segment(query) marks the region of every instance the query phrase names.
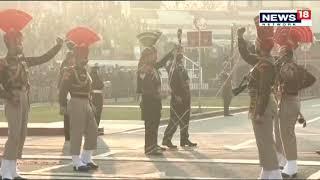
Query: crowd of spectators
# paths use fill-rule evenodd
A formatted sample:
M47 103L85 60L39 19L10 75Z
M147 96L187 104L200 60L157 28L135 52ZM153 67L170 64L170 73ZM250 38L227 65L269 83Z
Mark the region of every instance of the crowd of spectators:
M30 95L30 99L32 103L48 103L53 104L57 102L58 98L58 89L57 84L58 82L60 65L57 63L49 63L49 65L42 65L38 67L31 68L29 72L30 81L31 87ZM117 102L119 98L135 97L136 93L136 75L135 70L126 69L122 67L117 66L113 67L99 67L99 75L104 82L105 86L105 98L114 99L115 102Z

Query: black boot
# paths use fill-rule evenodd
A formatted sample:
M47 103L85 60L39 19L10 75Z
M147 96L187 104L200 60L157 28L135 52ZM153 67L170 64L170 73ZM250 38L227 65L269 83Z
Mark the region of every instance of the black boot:
M90 169L91 168L86 165L83 165L78 167L74 166L73 169L74 171L83 172L88 172Z
M188 139L184 141L182 141L180 142L180 146L183 147L187 146L192 147L196 147L197 145L197 143L193 143Z
M164 140L162 143L162 145L166 146L171 149L177 149L177 146L172 144L171 140Z
M146 156L162 156L163 155L163 151L162 151L159 149L156 149L146 152L145 153Z
M20 176L16 176L18 177L14 177L14 180L26 180L28 179Z
M91 170L96 170L100 167L98 165L93 162L88 163L86 164L90 169Z
M156 148L161 151L166 151L166 148L162 147L158 145L157 144Z

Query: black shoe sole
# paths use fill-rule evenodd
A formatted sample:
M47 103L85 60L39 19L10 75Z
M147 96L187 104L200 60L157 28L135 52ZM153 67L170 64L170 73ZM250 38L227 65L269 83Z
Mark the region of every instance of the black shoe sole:
M164 154L161 152L149 152L144 154L147 156L161 156Z
M73 170L77 172L87 172L91 169L88 167L84 168L83 166L83 168L81 167L77 169L76 167L73 167Z
M87 164L87 165L90 169L91 170L97 170L99 167L100 166L90 163Z
M293 174L294 175L289 175L285 173L281 173L283 178L289 179L296 178L297 177L297 173Z
M170 149L177 149L178 147L174 145L169 145L166 143L162 143L162 145L168 147Z
M181 144L179 145L182 147L197 147L197 144L195 145Z

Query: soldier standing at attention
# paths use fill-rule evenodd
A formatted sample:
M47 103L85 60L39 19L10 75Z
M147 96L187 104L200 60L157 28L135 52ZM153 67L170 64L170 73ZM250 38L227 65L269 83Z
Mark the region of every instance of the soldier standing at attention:
M76 27L67 33L67 39L75 43L74 53L75 59L75 66L67 67L64 71L60 88L59 96L60 108L60 113L64 114L68 113L70 117L70 143L73 166L74 171L86 171L98 169L98 166L92 161L92 154L97 146L97 125L95 120L90 97L92 82L91 78L85 67L88 62L89 46L100 39L96 33L85 27ZM85 140L83 150L80 157L80 152L83 135ZM67 94L70 92L71 98L67 106Z
M233 116L230 114L229 107L230 106L233 94L232 93L232 83L230 75L231 68L231 64L229 61L225 61L223 67L224 65L222 73L219 75L222 82L222 95L224 107L224 116Z
M270 53L274 45L273 40L273 27L259 27L258 21L259 17L255 17L255 22L257 30L256 49L256 54L251 54L247 48L247 44L243 37L246 28L241 28L237 30L238 38L238 46L241 57L249 64L253 66L250 75L248 87L250 97L249 116L251 120L258 149L260 164L262 168L261 173L259 178L264 179L282 179L281 173L279 168L273 136L273 127L274 119L276 116L277 107L275 99L272 93L272 89L276 75L274 63L274 60Z
M23 47L22 43L23 39L23 35L20 31L25 27L32 18L32 17L24 12L17 10L12 9L8 10L4 10L0 12L0 21L2 21L0 29L4 31L4 42L8 50L7 55L3 58L0 59L0 97L5 100L5 116L8 122L8 139L5 145L1 165L1 175L3 179L23 179L17 172L17 159L21 158L27 130L28 117L29 109L30 109L29 94L30 87L28 73L28 68L34 66L42 64L52 59L59 51L63 45L63 41L61 38L57 38L56 45L43 55L38 57L25 57L23 51Z
M66 42L66 43L68 50L68 51L65 58L62 62L60 68L60 72L58 82L58 90L60 87L61 83L63 74L65 69L69 69L65 67L67 67L74 66L75 62L73 61L75 61L73 53L74 44L71 42ZM64 119L64 131L65 141L70 141L70 121L68 113L63 115Z
M165 148L160 147L157 142L158 134L158 130L160 122L162 105L161 102L161 82L160 75L158 69L164 66L168 60L172 58L172 52L168 53L163 59L157 62L157 53L156 49L154 45L162 34L159 32L146 32L138 35L137 37L142 45L146 48L141 52L141 57L138 65L137 80L137 93L141 94L142 100L140 104L141 110L141 117L145 124L145 155L161 155Z
M317 80L314 76L308 72L303 68L298 66L293 57L293 51L298 47L298 43L288 30L288 34L281 34L287 36L287 42L280 47L279 56L277 63L278 77L276 82L278 94L280 94L279 98L279 117L277 126L275 129L276 144L278 156L279 160L284 159L283 163L279 165L283 166L282 176L285 178L293 178L297 176L298 169L297 162L297 145L295 131L295 127L298 117L300 113L300 106L299 91L303 89L311 86Z
M98 71L99 67L98 64L94 64L96 65L91 69L90 75L92 79L92 90L91 94L93 106L95 107L94 109L95 117L97 124L98 128L100 123L101 118L101 114L103 109L103 99L104 101L103 90L104 86L103 81L99 76ZM99 132L99 134L102 133L104 132Z

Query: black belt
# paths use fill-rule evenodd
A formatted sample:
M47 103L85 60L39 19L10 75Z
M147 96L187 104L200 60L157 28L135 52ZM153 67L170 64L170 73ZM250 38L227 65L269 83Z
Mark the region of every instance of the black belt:
M71 98L78 98L89 99L89 95L85 95L75 94L71 94Z
M289 93L285 93L285 95L298 96L298 93L291 92Z

